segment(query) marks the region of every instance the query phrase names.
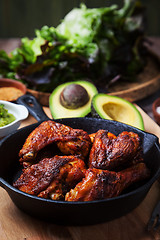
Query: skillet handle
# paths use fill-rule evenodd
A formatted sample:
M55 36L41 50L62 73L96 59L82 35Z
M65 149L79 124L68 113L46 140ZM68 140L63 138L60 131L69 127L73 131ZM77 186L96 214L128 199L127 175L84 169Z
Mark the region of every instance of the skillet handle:
M45 112L43 110L42 106L40 104L34 96L30 95L26 95L28 94L24 95L18 98L16 102L19 104L21 104L25 106L28 110L31 115L38 121L43 121L51 119L45 114Z

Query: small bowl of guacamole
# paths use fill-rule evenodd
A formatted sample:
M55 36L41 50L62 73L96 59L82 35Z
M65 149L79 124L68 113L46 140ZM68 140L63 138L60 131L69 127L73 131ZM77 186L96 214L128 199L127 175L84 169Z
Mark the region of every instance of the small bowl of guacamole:
M17 129L20 125L22 120L23 120L28 117L28 112L27 108L22 105L13 103L6 101L0 100L0 138L5 136L9 134L13 131Z
M3 104L0 104L0 127L3 127L11 123L16 120L15 116L7 111L9 110L5 108Z

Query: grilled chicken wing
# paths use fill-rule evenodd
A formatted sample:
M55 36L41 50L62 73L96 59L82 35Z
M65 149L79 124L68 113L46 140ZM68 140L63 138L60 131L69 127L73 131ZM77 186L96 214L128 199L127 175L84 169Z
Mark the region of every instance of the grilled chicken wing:
M138 134L131 132L122 132L117 136L105 130L100 130L96 133L88 135L85 131L78 129L72 129L72 128L50 120L42 123L29 135L19 153L20 161L24 167L22 174L13 185L13 186L26 193L40 197L56 200L75 201L90 201L115 197L121 194L122 191L132 184L145 179L149 177L150 173L143 160L141 143ZM89 154L89 159L86 163L88 168L87 170L84 160ZM68 156L57 156L62 153ZM129 167L123 171L117 170L126 168Z
M33 130L26 140L22 148L19 153L20 161L21 162L31 162L35 159L38 152L43 148L49 144L55 142L60 150L60 151L66 155L80 155L81 158L85 158L88 154L90 149L91 143L90 137L89 136L85 131L78 129L72 129L71 127L49 120L50 121L45 121L38 126L35 130Z
M86 169L84 161L74 156L56 156L52 158L45 158L38 163L31 166L23 170L23 172L20 177L13 185L15 187L22 191L27 193L33 195L45 198L50 198L54 200L58 200L64 198L65 193L75 186L84 176Z
M110 198L115 197L120 195L122 191L132 184L139 181L143 180L149 177L150 174L148 169L144 163L139 163L127 169L120 172L115 172L111 171L92 168L87 169L85 176L82 181L78 183L74 189L72 189L66 194L65 199L67 201L90 201Z
M116 137L115 135L105 130L99 130L96 134L94 138L94 141L90 152L89 159L89 167L91 167L101 169L107 169L107 170L116 168L124 164L125 163L133 164L139 162L143 160L142 155L142 148L140 143L140 139L138 135L138 134L131 132L123 132Z

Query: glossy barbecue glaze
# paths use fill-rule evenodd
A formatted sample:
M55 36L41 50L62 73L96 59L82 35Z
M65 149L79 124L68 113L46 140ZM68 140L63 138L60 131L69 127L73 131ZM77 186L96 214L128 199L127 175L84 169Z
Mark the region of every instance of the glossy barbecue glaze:
M78 129L72 129L72 128L62 124L54 122L49 120L50 121L45 121L32 132L26 140L19 154L20 160L21 162L34 160L39 150L40 150L46 146L54 142L57 143L57 144L60 149L62 153L66 154L75 155L79 155L83 157L83 158L87 156L89 152L91 144L91 141L88 135L85 131Z
M50 198L54 200L64 199L64 195L69 189L74 187L80 181L81 181L84 176L86 169L84 161L76 157L72 156L56 156L55 157L42 159L38 164L34 164L23 170L22 175L16 181L13 186L26 193L40 197L46 198Z
M19 155L22 156L22 152L28 151L25 154L23 159L26 159L27 163L23 162L24 169L20 178L12 185L20 190L27 193L40 197L56 200L62 199L68 201L87 201L100 200L117 196L128 186L150 176L148 169L148 175L146 174L147 168L142 156L142 149L139 137L137 133L124 131L117 136L105 130L98 130L95 134L93 145L91 147L91 141L89 135L84 131L80 129L74 129L63 124L62 124L50 120L42 122L27 138L21 150ZM55 156L56 152L52 152L52 158L44 158L44 152L47 157L48 148L52 149L52 143L56 143L60 150L60 154L70 155L68 156ZM88 169L85 177L88 179L81 179L85 176L81 172L81 163L84 169L88 168L88 157L89 153L90 167L96 169ZM101 169L115 169L112 171L117 171L117 167L121 166L121 171L117 173L113 172L98 170L97 167ZM36 156L34 159L25 157L32 152L36 152L32 156ZM65 194L70 191L70 193L74 193L72 197L67 198ZM68 185L68 175L70 176L70 171L74 177L69 178L70 180ZM73 197L80 192L81 197ZM136 166L137 162L143 162L142 164ZM126 169L128 164L132 168ZM94 175L94 177L88 178L88 174L90 176ZM76 184L78 183L78 186L75 185L75 179L77 179ZM93 164L97 159L97 164L93 165ZM85 160L85 164L82 164L83 160ZM119 181L116 181L116 177L118 177ZM65 163L66 159L70 162ZM19 162L22 163L22 157ZM78 168L79 165L80 171L79 173ZM91 197L86 197L87 194ZM45 147L47 147L47 153L45 148ZM39 155L37 159L37 154Z
M143 161L142 156L142 150L140 138L137 134L133 132L129 132L125 131L119 134L117 137L113 134L105 130L99 130L95 135L93 145L90 152L89 159L89 166L101 169L112 169L128 163L129 161L129 165L139 162Z
M65 200L68 201L90 201L111 198L116 197L120 195L123 190L134 183L145 179L149 177L150 176L150 172L149 170L144 163L141 163L134 165L131 167L119 172L115 172L111 171L92 168L90 168L86 171L85 178L80 182L76 185L76 187L66 194Z

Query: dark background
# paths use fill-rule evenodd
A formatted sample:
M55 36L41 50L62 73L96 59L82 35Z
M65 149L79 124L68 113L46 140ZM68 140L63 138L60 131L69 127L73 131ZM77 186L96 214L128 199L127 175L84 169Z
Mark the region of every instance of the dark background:
M35 29L39 29L45 25L52 26L56 27L60 22L61 19L74 7L79 7L80 3L83 2L89 7L102 7L109 6L114 3L118 4L118 6L122 7L123 1L121 0L88 0L84 1L76 0L0 0L0 38L23 37L25 36L30 37L35 37ZM146 12L148 23L147 34L151 36L160 36L160 0L141 0L146 7Z

